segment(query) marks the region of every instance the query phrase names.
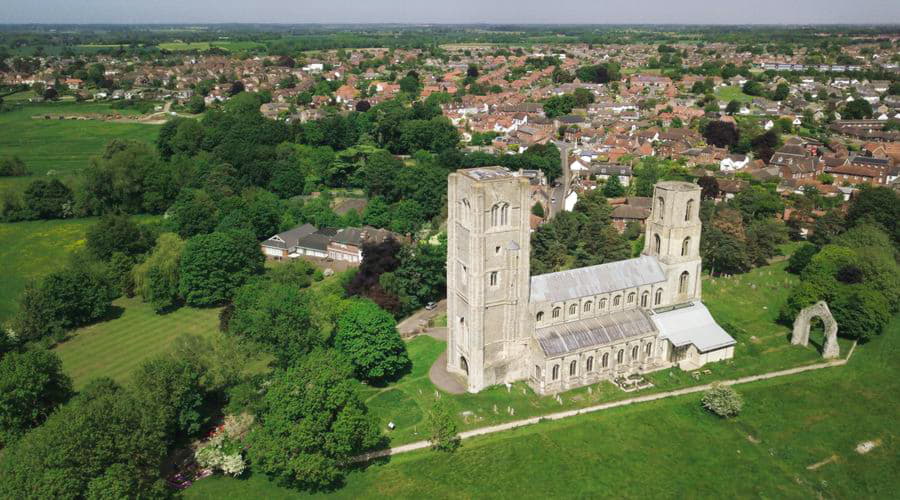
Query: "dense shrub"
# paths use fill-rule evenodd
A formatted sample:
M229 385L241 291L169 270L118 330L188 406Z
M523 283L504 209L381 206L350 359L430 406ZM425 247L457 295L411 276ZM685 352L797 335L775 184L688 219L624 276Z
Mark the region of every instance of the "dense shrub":
M701 400L702 406L709 411L721 417L726 418L735 416L739 414L743 405L743 401L740 395L731 387L718 384L714 384L710 389L705 392Z

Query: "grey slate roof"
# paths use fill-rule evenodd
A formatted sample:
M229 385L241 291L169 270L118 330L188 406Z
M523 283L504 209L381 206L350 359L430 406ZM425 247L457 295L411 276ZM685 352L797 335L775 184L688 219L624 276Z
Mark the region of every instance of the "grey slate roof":
M737 342L718 325L705 306L699 301L688 306L661 313L657 313L652 316L652 320L659 331L661 337L669 339L673 345L680 347L685 345L692 344L701 352L707 352L733 345Z
M551 357L571 353L582 349L606 345L625 340L655 333L655 327L643 309L631 309L614 313L582 320L557 324L536 330L536 337L541 348L547 357Z
M263 246L285 249L289 249L297 246L299 240L317 231L316 228L308 223L278 234L263 242Z
M636 258L559 272L533 276L531 280L530 303L563 301L569 299L588 296L665 281L665 276L655 256L641 256Z

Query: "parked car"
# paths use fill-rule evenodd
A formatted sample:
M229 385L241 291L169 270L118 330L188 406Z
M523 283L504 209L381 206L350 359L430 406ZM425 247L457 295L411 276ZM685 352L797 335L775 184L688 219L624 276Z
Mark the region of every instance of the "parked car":
M436 309L437 305L435 302L430 302L426 304L425 309L430 311Z

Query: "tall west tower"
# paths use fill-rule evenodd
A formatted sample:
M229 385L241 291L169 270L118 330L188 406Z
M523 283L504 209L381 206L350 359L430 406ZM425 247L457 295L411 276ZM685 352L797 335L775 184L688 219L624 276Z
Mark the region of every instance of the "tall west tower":
M459 170L448 178L448 249L447 272L448 322L448 371L465 376L469 392L476 392L488 386L520 378L523 370L528 334L523 326L528 317L527 308L530 280L529 267L530 245L530 184L528 179L501 167L484 167Z
M701 259L699 253L701 226L699 215L701 187L691 183L676 181L658 182L654 188L652 212L646 223L645 244L643 254L657 257L668 279L663 289L661 305L672 305L700 299L701 295L700 278L701 274Z

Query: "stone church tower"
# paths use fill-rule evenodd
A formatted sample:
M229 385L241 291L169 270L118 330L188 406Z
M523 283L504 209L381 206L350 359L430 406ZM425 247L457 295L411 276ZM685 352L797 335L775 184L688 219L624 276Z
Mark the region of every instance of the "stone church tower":
M530 182L527 178L501 167L482 167L460 170L450 175L448 181L448 250L447 273L448 309L448 371L466 376L469 392L476 392L488 386L523 378L531 330L528 326L530 235Z
M672 305L700 299L701 259L699 253L701 226L699 215L701 188L693 183L674 181L658 182L654 188L651 217L646 221L645 246L642 254L650 256L656 256L666 276L666 285L658 293L662 293L662 300L654 302L666 305Z

